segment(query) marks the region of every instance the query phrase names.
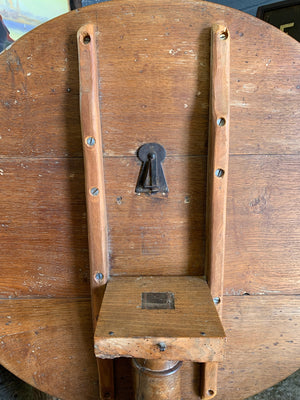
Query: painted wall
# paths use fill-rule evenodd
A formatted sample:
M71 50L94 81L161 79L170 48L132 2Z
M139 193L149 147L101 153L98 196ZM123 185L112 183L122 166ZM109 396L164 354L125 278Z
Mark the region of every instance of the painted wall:
M2 15L4 23L10 32L10 37L14 40L18 39L18 38L42 23L57 16L67 12L70 10L68 0L45 0L41 1L33 0L0 0L0 15Z

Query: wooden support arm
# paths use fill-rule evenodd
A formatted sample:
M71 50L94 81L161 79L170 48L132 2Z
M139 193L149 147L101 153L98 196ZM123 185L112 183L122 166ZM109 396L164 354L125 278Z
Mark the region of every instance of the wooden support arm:
M207 233L206 276L213 298L220 316L222 309L225 242L227 193L229 149L230 102L229 98L230 92L229 86L230 82L230 38L229 33L226 27L221 25L213 25L211 35L211 66L210 109L209 132L208 161L208 172L207 211Z
M109 275L108 258L108 247L107 220L104 175L102 147L102 138L99 97L98 84L98 76L97 53L95 27L93 24L88 24L81 27L78 32L77 36L79 63L80 93L80 112L83 150L84 158L86 203L87 209L88 230L90 273L91 296L93 324L95 328L100 308L105 286ZM100 388L100 399L114 399L113 370L113 362L110 360L98 360L98 364Z
M95 302L94 319L98 314L100 308L98 302L97 289L106 283L108 278L107 221L105 191L102 146L102 140L99 99L96 39L94 25L89 24L80 28L78 35L79 68L80 82L80 112L83 150L84 158L86 199L88 226L89 249L91 284L92 296Z
M208 175L207 179L208 183L207 200L207 241L206 264L206 276L215 305L221 318L222 314L223 296L224 263L225 247L226 215L228 171L229 153L230 98L230 37L228 29L223 25L212 25L211 35L210 82L210 108L209 131L208 162ZM201 366L202 370L201 391L201 399L212 399L217 393L217 379L218 363L214 362L209 362Z

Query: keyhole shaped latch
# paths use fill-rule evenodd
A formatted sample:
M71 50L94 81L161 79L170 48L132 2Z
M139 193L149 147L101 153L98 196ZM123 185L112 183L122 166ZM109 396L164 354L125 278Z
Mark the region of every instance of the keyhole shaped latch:
M139 148L137 154L138 158L142 161L142 164L137 183L136 188L136 193L143 193L154 194L160 192L164 194L168 193L168 188L164 174L162 164L166 156L166 152L163 146L157 143L146 143Z

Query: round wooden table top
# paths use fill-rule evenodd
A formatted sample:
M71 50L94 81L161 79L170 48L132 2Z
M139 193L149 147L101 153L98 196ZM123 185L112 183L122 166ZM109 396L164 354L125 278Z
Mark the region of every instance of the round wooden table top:
M299 148L300 44L270 25L241 12L211 3L181 0L109 1L74 11L43 24L16 42L0 56L1 89L0 116L0 199L1 205L0 362L19 377L40 389L64 400L96 399L98 395L96 362L94 357L90 305L88 252L79 107L78 60L76 34L81 25L91 22L97 25L98 43L99 80L110 247L110 266L112 275L200 275L204 273L206 166L209 101L209 55L211 26L215 23L225 23L230 33L231 59L230 72L231 110L223 321L227 336L225 359L219 369L219 399L243 399L272 385L299 368L299 338L300 182ZM137 196L134 192L140 166L135 152L144 142L159 142L167 151L164 169L170 192L166 200L154 197ZM115 361L116 395L117 400L132 398L132 388L127 359ZM182 371L182 394L184 399L197 399L199 395L199 367L185 362Z

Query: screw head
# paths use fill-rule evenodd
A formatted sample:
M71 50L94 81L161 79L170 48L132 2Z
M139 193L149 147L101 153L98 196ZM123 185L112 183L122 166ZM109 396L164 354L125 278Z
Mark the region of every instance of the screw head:
M89 137L86 139L86 143L90 146L94 146L96 142L95 138L91 136L92 137Z
M215 171L215 175L219 178L220 178L224 176L225 172L223 169L218 169Z
M226 122L225 118L219 118L217 121L218 126L223 127L224 126Z
M148 159L153 160L156 158L156 154L151 152L151 153L148 154Z
M217 297L213 298L214 305L215 304L219 304L221 300L219 297Z
M99 189L96 187L94 187L90 189L90 193L94 196L97 196L99 193Z
M161 342L157 344L158 348L159 348L160 352L164 352L166 349L166 344L163 342Z
M228 33L226 29L225 31L221 32L219 36L220 39L222 40L226 40L228 37Z
M95 276L96 281L101 281L103 278L103 274L101 273L96 273Z

